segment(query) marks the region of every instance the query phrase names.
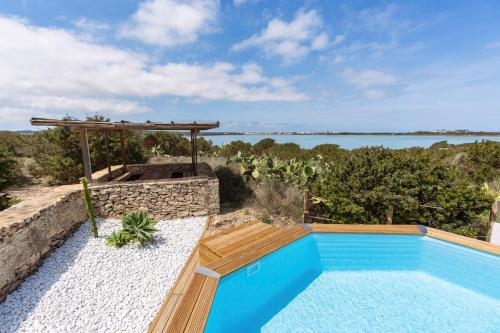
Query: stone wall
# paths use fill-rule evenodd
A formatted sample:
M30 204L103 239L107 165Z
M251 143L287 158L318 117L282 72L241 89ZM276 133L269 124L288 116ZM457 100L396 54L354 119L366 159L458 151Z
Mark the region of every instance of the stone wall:
M204 174L200 176L170 179L124 182L115 182L103 184L95 184L91 185L92 200L97 214L104 217L121 217L123 213L140 210L149 212L151 217L157 219L171 219L195 216L201 216L219 213L220 208L219 199L219 185L218 180L208 165L201 163L200 168Z
M36 199L22 202L10 208L0 212L0 302L21 283L23 279L36 269L45 257L79 226L87 218L81 194L81 184L47 189L47 193Z

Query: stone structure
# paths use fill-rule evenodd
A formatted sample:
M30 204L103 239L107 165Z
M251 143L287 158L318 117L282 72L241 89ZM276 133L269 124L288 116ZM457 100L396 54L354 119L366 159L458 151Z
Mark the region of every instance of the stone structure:
M148 212L153 219L170 219L194 216L201 216L219 213L220 208L219 199L219 183L211 168L205 163L200 163L198 171L200 175L190 177L114 182L91 185L92 200L97 214L104 217L120 217L123 213L140 210ZM133 174L138 174L159 172L166 173L180 173L187 172L192 164L144 164L127 166L127 171Z
M48 193L34 200L22 202L0 213L0 302L21 283L23 279L36 269L45 257L79 226L86 217L86 213L81 196L81 186L77 184L48 189Z
M109 177L107 168L106 168L93 173L92 176L93 182L100 183L108 182L109 181L108 177ZM114 165L116 166L111 166L111 179L114 179L120 176L124 173L124 170L122 165Z
M0 302L40 265L43 259L81 224L86 218L86 211L83 203L80 183L52 188L47 188L47 193L35 199L27 200L0 212ZM105 217L120 217L124 211L144 210L149 212L151 217L158 219L168 219L215 214L219 213L219 183L211 168L205 163L200 163L198 176L186 177L192 164L175 164L135 165L127 166L127 172L131 174L151 174L171 175L175 173L181 173L183 177L178 178L107 182L107 170L102 170L92 174L95 183L91 184L91 192L96 214ZM123 174L122 166L113 166L111 175L115 177Z

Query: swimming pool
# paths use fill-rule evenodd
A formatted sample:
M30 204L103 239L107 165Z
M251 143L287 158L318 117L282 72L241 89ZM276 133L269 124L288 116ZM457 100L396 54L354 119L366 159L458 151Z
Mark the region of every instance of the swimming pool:
M312 233L268 255L221 278L215 296L205 329L206 333L244 332L500 332L500 257L425 236L410 235L354 234Z

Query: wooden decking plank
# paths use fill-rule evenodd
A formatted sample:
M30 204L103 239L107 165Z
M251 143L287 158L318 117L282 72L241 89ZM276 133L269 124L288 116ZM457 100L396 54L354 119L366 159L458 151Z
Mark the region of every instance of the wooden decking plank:
M194 276L190 284L175 313L175 317L170 324L166 328L163 332L170 333L176 333L183 332L187 325L193 310L201 291L207 277L204 275L198 273L194 273Z
M312 228L313 232L321 232L344 233L368 233L391 234L422 234L421 230L420 230L418 225L377 225L355 224L307 224Z
M219 279L211 277L207 277L204 284L194 308L192 312L188 323L184 333L198 333L203 332L208 318L209 314L215 295L219 280Z
M255 244L264 240L269 237L268 236L281 231L279 229L271 227L272 228L267 228L262 230L247 237L239 239L234 242L224 246L218 249L218 252L222 257L227 256L233 252L246 249L251 247L255 245Z
M228 241L239 236L244 235L249 232L255 229L261 229L265 224L257 222L250 225L245 225L241 228L237 227L234 231L222 232L216 237L209 240L204 239L200 240L200 244L201 243L208 247L213 249L216 248L219 244L223 244Z
M251 248L246 247L242 250L235 251L229 255L215 262L208 265L209 268L216 271L220 267L230 262L238 259L243 256L249 252L255 251L271 243L275 242L292 234L300 230L306 230L299 226L293 226L295 227L284 229L280 229L272 235L272 237L267 238L255 244Z
M500 246L496 245L483 241L463 236L440 230L432 228L426 227L427 231L426 235L433 238L446 241L464 246L498 255L500 255Z
M214 250L215 252L219 252L219 249L229 246L242 240L247 239L258 233L259 233L265 230L272 229L276 230L277 228L272 226L268 224L260 223L254 224L254 226L242 229L243 233L232 233L228 234L229 237L225 237L220 239L216 239L211 242L213 242Z
M243 256L224 265L216 269L217 272L223 276L228 274L258 259L288 244L310 233L308 230L302 229L279 240L271 243L255 251L251 252L247 255Z
M202 265L207 265L212 262L220 259L221 255L218 254L213 251L208 247L203 244L199 243L199 249L200 261Z
M148 332L152 332L157 333L162 332L169 322L177 304L183 296L189 285L194 275L195 270L198 266L199 260L198 251L196 246L188 259L179 276L165 298L157 314L149 327Z
M220 236L221 235L225 235L229 233L236 232L236 231L247 227L259 223L258 221L252 221L248 223L241 224L237 226L226 229L218 230L215 234L208 237L204 237L204 238L199 241L201 242L207 243L209 242L215 238ZM214 231L216 230L211 230Z
M198 245L195 245L187 261L176 280L164 299L162 304L158 312L148 328L148 332L162 332L172 319L172 315L192 280L195 271L199 264L199 256ZM208 228L214 219L214 215L209 215L205 224L205 230L203 234L204 236L206 233Z

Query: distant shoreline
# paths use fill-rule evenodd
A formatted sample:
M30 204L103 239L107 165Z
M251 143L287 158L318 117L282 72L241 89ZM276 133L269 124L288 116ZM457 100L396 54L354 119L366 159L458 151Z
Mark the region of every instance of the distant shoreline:
M442 137L451 136L467 137L474 136L500 136L500 132L494 132L458 130L456 131L427 131L405 132L343 132L321 131L283 131L267 132L245 131L236 131L232 132L228 131L204 131L199 133L200 136L236 136L253 135L257 136L276 135L284 135L321 136L319 135L328 136L444 136ZM39 131L31 130L20 130L14 132L22 134L31 134ZM189 135L189 132L176 132L183 135ZM7 130L0 130L1 131L9 131Z
M474 136L500 136L500 132L472 132L466 131L428 132L424 132L418 131L420 132L202 132L198 135L205 136L217 136L254 135L258 136L273 135L297 135L312 136L316 135L339 136L444 136L442 137L451 136L461 136L465 137Z

